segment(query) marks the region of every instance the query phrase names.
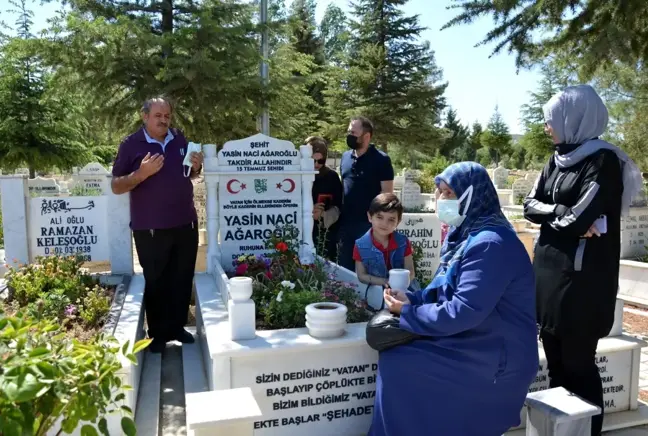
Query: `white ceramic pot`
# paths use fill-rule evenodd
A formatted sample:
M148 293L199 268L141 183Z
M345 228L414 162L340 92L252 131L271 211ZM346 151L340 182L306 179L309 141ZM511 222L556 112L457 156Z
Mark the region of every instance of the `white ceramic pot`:
M231 299L235 302L243 302L249 300L253 293L252 278L248 277L233 277L229 279L229 292Z
M309 334L316 338L330 338L342 336L345 332L346 324L347 307L341 304L332 302L321 302L311 304L306 307L306 325L309 330Z

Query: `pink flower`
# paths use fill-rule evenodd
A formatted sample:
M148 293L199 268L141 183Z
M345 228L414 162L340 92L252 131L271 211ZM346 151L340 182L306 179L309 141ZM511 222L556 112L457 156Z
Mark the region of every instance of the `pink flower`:
M235 272L238 275L243 275L247 272L248 268L248 264L244 263L237 266Z

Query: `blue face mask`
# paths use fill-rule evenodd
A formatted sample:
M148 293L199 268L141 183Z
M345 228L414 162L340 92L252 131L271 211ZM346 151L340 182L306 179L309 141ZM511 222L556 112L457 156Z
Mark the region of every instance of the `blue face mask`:
M459 227L465 219L465 216L471 202L473 186L470 186L459 199L437 199L436 206L437 214L440 221L454 227ZM461 202L468 196L463 211L462 215L459 210Z

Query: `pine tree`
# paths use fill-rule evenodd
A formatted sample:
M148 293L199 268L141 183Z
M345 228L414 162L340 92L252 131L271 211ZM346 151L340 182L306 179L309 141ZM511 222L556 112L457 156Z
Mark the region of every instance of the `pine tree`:
M559 50L568 51L572 60L582 64L584 74L591 76L599 67L613 65L618 59L628 64L644 63L648 58L648 36L645 18L648 14L648 3L644 0L626 0L621 2L606 0L507 0L454 0L459 13L443 27L472 23L477 17L492 16L496 25L485 37L481 43L495 43L494 54L505 50L517 53L516 62L518 68L532 61L545 58L547 54Z
M498 163L502 156L506 154L510 151L512 138L509 132L509 129L502 117L498 107L496 106L493 114L490 119L485 132L481 136L481 144L488 149L494 161Z
M329 3L325 11L319 27L319 31L324 43L324 49L325 59L327 63L339 66L345 61L350 35L350 31L347 24L347 19L346 15L342 9L333 3Z
M447 84L441 84L442 75L434 60L434 54L427 42L420 42L420 34L424 29L419 25L417 16L406 17L401 8L408 0L360 0L352 5L354 19L351 26L353 32L349 47L348 66L333 79L344 86L328 95L329 110L332 115L332 126L339 134L345 131L350 116L360 114L369 117L376 126L374 141L387 151L387 144L401 144L431 154L439 145L442 135L436 124L445 105L443 94Z
M571 84L569 76L560 71L553 63L546 62L541 65L541 70L542 77L536 91L529 92L530 96L529 102L521 106L521 119L526 129L534 125L544 123L543 106L556 94Z
M482 147L481 138L482 133L483 135L483 128L480 122L474 122L472 126L470 136L468 140L471 147L475 152Z
M31 32L33 12L27 7L27 0L10 0L18 16L16 23L16 37L8 38L3 41L0 53L0 167L11 169L24 165L28 166L31 179L35 176L36 171L44 171L55 167L67 169L86 161L90 156L82 141L85 127L80 112L80 107L74 100L59 92L54 82L54 75L44 67L39 54L39 42Z
M315 0L293 0L291 8L292 42L293 46L297 52L311 55L317 65L324 65L324 45L317 32L317 27L315 17L316 4Z
M467 128L461 124L457 116L457 111L449 108L443 127L448 130L450 135L442 144L440 149L440 153L447 158L453 157L457 160L457 151L463 148L467 143L469 132ZM463 157L465 150L462 152L458 153Z

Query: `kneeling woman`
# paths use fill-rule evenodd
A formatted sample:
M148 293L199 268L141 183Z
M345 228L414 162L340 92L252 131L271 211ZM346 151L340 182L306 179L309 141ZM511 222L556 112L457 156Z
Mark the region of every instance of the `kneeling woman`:
M436 178L437 192L437 210L440 220L451 226L441 251L441 262L434 279L423 291L403 293L387 289L383 298L392 313L400 314L400 328L425 337L407 344L395 347L380 353L373 420L370 435L445 436L499 436L520 422L520 414L529 386L534 379L538 368L538 345L536 333L534 275L529 257L522 243L501 211L496 191L484 167L472 162L463 162L452 165Z

